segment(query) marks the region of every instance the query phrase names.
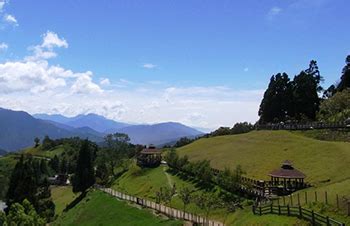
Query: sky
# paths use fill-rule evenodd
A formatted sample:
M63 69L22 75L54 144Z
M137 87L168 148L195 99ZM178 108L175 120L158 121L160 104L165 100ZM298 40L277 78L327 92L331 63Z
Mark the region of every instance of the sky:
M133 123L153 123L173 121L200 128L213 129L223 126L230 126L239 121L255 122L258 118L258 109L264 92L272 75L281 72L285 72L292 78L307 67L311 59L317 60L321 73L325 80L322 85L326 88L339 80L346 56L350 53L349 0L249 0L245 1L183 0L151 0L147 1L125 0L115 1L69 0L0 0L0 107L36 113L63 114L70 117L79 114L95 113L119 121Z

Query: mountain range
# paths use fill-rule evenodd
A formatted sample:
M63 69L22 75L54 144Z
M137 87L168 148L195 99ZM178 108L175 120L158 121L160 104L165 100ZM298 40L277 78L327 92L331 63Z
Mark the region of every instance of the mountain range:
M84 139L87 138L96 142L102 142L105 135L109 133L125 133L129 135L132 143L145 145L150 144L160 145L177 140L182 137L195 137L204 134L197 130L179 123L169 122L150 125L133 125L108 119L102 116L94 114L80 115L73 117L66 117L58 114L54 115L42 114L36 114L32 116L26 112L22 111L16 111L0 108L0 149L8 151L16 151L33 145L35 136L41 139L46 135L53 139L78 136Z

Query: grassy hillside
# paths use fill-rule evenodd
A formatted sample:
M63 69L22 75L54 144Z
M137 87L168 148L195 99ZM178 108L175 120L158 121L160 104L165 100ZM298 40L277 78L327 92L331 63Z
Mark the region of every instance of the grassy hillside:
M52 186L51 189L51 196L53 201L55 205L55 214L57 215L61 215L63 211L66 207L69 204L76 198L77 198L79 194L74 194L72 191L72 187L70 186Z
M73 208L61 215L52 225L93 225L118 225L122 226L126 225L143 226L149 225L156 226L169 226L182 225L183 222L164 219L160 217L157 217L147 210L144 210L131 206L125 202L116 199L106 194L99 191L90 191L86 197Z
M179 189L184 186L188 187L194 192L191 194L199 194L203 192L201 188L197 186L195 182L191 180L185 180L167 171L167 167L163 166L152 169L140 169L139 167L133 166L129 171L116 180L112 188L137 196L146 198L155 201L155 192L159 191L160 187L168 186L170 189L175 183L178 190ZM306 223L297 219L297 218L272 215L256 216L252 214L251 207L244 202L244 210L239 209L234 213L227 216L227 211L224 209L216 209L210 214L210 218L225 222L226 225L306 225ZM183 204L178 195L175 195L171 202L171 206L179 209L183 209ZM193 203L191 203L186 209L190 212L205 215L203 210L202 210Z
M294 166L304 172L307 176L306 180L315 185L322 185L325 181L332 182L338 182L350 178L350 143L344 142L334 142L317 140L293 133L285 131L254 131L246 134L215 137L213 138L201 139L193 143L178 149L179 155L188 155L191 160L209 159L214 168L222 169L225 167L234 167L240 164L246 172L248 176L260 179L269 179L267 175L272 170L280 167L282 161L287 159L294 162Z

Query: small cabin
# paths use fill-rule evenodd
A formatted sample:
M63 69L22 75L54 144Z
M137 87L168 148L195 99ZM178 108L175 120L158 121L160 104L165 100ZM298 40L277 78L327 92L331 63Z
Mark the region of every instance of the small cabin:
M281 167L269 173L270 178L271 176L270 186L272 189L272 193L274 193L278 195L284 195L289 194L295 191L302 189L306 187L306 185L304 182L306 175L300 171L294 168L291 161L287 160L283 162Z
M65 174L58 174L53 177L49 177L48 179L51 185L56 185L63 186L68 185L70 184L69 175Z
M147 167L158 167L161 163L162 158L161 155L161 150L157 149L154 145L149 145L149 146L145 148L138 154L137 159L137 165L144 168Z

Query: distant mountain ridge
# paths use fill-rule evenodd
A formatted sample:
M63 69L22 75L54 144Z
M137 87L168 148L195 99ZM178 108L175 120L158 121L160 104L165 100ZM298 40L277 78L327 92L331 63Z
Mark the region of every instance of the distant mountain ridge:
M116 130L125 127L130 126L130 124L115 121L96 114L91 113L86 115L81 114L74 117L68 117L57 114L52 115L46 114L35 114L33 115L35 118L52 121L58 123L66 125L75 128L88 127L100 133L106 133L106 131Z
M180 123L170 122L164 122L166 123L161 123L150 125L137 125L121 128L116 132L128 134L130 138L132 143L142 144L146 145L149 144L153 144L157 145L164 144L177 140L183 137L193 137L198 136L203 134L203 133L193 128L184 125Z
M35 118L26 112L22 111L14 111L6 109L0 108L0 149L4 149L10 151L16 151L33 145L35 136L41 139L46 135L47 135L54 139L66 137L75 137L88 138L93 141L99 142L102 141L102 137L87 133L77 129L68 130L68 129L61 128L47 121Z
M22 111L14 111L0 108L0 148L9 151L16 151L33 145L35 136L41 139L46 135L53 139L73 137L79 137L83 139L87 138L96 142L102 142L104 137L107 133L124 133L130 135L131 143L144 145L151 144L159 146L163 144L171 143L183 137L194 137L204 134L193 128L184 125L180 123L170 122L161 123L150 125L132 125L125 123L114 121L95 114L81 115L71 118L59 115L35 114L35 118L26 112Z

